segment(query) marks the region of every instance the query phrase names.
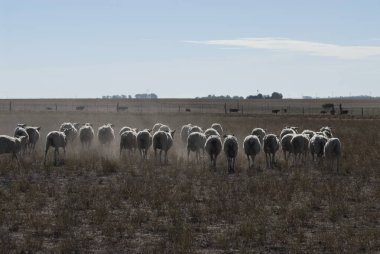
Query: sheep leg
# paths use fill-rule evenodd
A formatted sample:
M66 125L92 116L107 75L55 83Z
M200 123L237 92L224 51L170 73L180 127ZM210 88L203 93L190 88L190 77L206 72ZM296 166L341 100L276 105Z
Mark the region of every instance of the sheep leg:
M55 148L54 153L54 165L57 166L57 158L58 148Z
M248 169L250 169L251 168L250 163L250 159L249 155L247 155L248 165Z
M232 172L235 173L235 158L232 158Z
M190 160L189 158L190 154L190 150L191 149L187 148L187 157L188 163Z
M269 168L268 159L268 154L266 152L265 156L266 158L266 162L267 168Z

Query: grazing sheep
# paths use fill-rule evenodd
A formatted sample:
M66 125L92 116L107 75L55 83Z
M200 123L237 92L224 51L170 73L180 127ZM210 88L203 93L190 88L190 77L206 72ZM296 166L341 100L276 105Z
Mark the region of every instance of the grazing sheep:
M217 130L213 128L211 128L207 129L204 133L206 136L207 137L212 136L210 135L215 135L219 136L221 135Z
M223 129L221 124L219 123L213 123L211 126L211 128L215 129L219 134L219 135L223 135Z
M12 161L15 157L19 166L20 166L20 163L18 159L17 155L21 150L26 141L27 137L25 136L16 137L12 137L5 135L0 135L0 154L12 153Z
M307 135L309 139L309 140L315 135L317 134L313 131L311 130L305 130L300 134Z
M121 134L127 131L132 131L136 133L138 132L138 128L133 128L126 126L125 126L121 128L119 132L119 135L123 135Z
M112 124L106 124L98 128L98 139L101 145L109 145L114 141L115 137L113 128L111 128L115 126Z
M58 165L59 148L63 148L64 153L64 157L65 157L66 151L67 138L66 134L70 133L70 129L64 129L64 131L63 132L59 131L53 131L49 132L46 138L45 153L44 161L44 165L46 165L46 159L49 148L52 147L55 149L54 154L54 165Z
M222 149L222 141L219 135L212 135L208 137L205 144L205 149L210 158L212 164L215 169L216 166L216 162L217 158L220 153Z
M309 138L307 134L295 134L291 140L291 143L293 151L294 157L294 163L296 163L297 157L300 159L302 159L302 157L305 161L308 152L309 146Z
M160 151L159 155L160 157L160 162L162 165L162 151L164 151L164 162L167 163L168 163L168 158L167 154L168 150L172 147L175 130L174 130L170 132L161 131L157 131L153 136L153 147L155 155L156 161L157 159L157 149L161 150Z
M29 135L25 128L23 128L27 125L21 125L19 124L15 129L14 133L14 137L18 138L21 137L26 137L23 140L22 148L24 154L25 153L29 143Z
M254 135L258 137L260 141L261 144L263 144L263 140L266 134L266 131L264 129L260 128L256 128L252 130L251 135Z
M69 143L73 142L76 138L78 134L79 123L75 123L65 122L66 123L62 123L59 130L62 132L65 130L66 130L66 133L67 143Z
M317 157L317 158L322 158L324 153L324 147L326 143L329 140L323 135L319 135L317 134L310 139L309 148L310 152L312 156L312 160L314 161L314 156L316 153Z
M326 143L324 147L324 155L329 164L329 168L333 168L333 164L336 159L337 171L338 173L339 171L339 161L341 154L341 149L342 151L340 139L336 138L330 138Z
M95 135L94 136L94 131L91 123L86 123L86 124L82 126L79 130L79 133L80 141L82 145L82 147L86 146L88 149L91 145L93 140Z
M259 153L261 149L261 145L260 141L258 137L253 135L248 135L244 140L243 144L243 148L248 160L248 168L251 168L251 159L252 161L252 166L254 166L254 162L255 158Z
M155 133L159 130L162 125L163 127L163 124L161 123L158 123L154 124L154 125L152 129L152 132Z
M40 133L39 132L41 129L41 127L36 127L29 126L25 127L25 129L27 132L29 136L29 141L28 146L31 151L33 151L35 150L35 146L37 143L40 137Z
M275 163L275 156L280 147L280 143L278 138L276 135L272 134L269 134L265 136L263 140L263 149L265 153L266 157L266 163L268 168L273 168L273 167ZM269 163L268 161L269 158Z
M238 141L236 137L232 135L226 135L223 137L225 137L223 145L223 149L225 154L227 158L228 166L228 170L229 174L231 174L235 172L235 163L236 157L238 153Z
M293 150L293 148L291 143L292 137L297 134L290 133L285 135L281 138L281 145L285 160L287 161L289 158ZM288 152L288 157L287 155Z
M203 133L197 132L193 132L188 136L187 143L187 153L188 159L189 161L190 151L191 151L195 152L197 161L199 161L200 157L200 150L202 149L204 154L204 146L206 141L206 137Z
M203 133L203 129L201 127L197 126L192 126L189 130L189 136L191 133L198 132Z
M138 148L142 159L147 159L147 153L152 144L152 137L150 133L152 131L148 129L146 129L139 132L138 133L136 138L137 142L137 146Z
M132 151L134 152L137 147L137 133L134 131L125 131L121 134L120 143L120 157L123 149L129 150L130 155Z
M286 127L281 131L280 135L280 139L282 139L285 135L289 134L293 134L293 135L297 134L297 131L293 128L297 128L295 127Z
M184 125L182 126L180 134L182 142L186 145L187 143L187 139L189 135L189 131L192 126L193 125L189 123L189 124Z

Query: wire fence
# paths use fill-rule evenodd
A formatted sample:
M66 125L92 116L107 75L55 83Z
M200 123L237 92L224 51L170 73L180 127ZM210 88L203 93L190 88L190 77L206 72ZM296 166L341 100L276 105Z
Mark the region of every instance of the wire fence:
M344 109L326 110L322 106L310 105L301 102L299 106L293 104L289 105L284 104L282 105L268 102L262 103L251 103L246 101L230 102L220 102L208 101L185 103L174 100L168 102L157 100L128 100L124 101L102 100L90 101L72 100L64 101L64 100L41 102L37 100L0 100L0 112L35 111L47 112L51 111L64 112L109 112L142 113L207 113L239 115L262 114L285 115L341 115L371 117L380 116L380 104L371 106L361 107L357 105L353 107L345 107Z

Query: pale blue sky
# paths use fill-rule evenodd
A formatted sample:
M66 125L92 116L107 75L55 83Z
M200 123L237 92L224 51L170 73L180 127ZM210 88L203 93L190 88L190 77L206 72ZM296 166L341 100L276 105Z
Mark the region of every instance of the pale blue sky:
M105 95L155 92L160 97L190 97L225 94L246 96L258 92L268 94L274 91L282 92L285 97L357 95L366 94L380 97L380 1L334 0L307 1L301 0L256 1L252 0L165 0L161 1L69 0L40 0L10 1L0 0L0 98L42 98L99 97Z

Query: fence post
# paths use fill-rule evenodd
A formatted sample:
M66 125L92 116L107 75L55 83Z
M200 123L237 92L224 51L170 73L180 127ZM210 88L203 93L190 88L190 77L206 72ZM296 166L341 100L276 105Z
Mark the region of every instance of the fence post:
M181 111L181 107L179 105L178 110L179 114Z
M302 108L303 116L305 114L305 110L304 107Z
M11 113L12 109L12 101L10 101L9 104L9 110Z
M119 112L119 102L117 102L116 109L117 112Z
M364 108L362 108L362 117L364 117Z

